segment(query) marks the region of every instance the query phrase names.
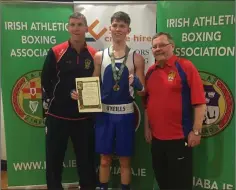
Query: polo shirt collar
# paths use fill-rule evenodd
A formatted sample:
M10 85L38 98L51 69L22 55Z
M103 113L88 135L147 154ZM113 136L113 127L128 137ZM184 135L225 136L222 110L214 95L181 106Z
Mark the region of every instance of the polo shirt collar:
M85 49L87 49L87 44L88 43L84 42L84 45L81 49L81 51ZM69 39L68 41L69 47L73 49L75 49L71 46L73 45L71 43Z

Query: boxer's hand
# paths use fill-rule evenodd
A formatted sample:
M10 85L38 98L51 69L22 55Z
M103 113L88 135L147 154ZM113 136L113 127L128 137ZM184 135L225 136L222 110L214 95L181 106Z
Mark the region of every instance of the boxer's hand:
M134 77L131 73L131 75L129 75L129 84L131 87L134 81Z
M129 77L129 82L130 86L133 86L136 90L141 91L143 90L143 86L138 77L131 74Z
M74 89L70 91L72 92L70 94L72 99L74 100L78 100L79 99L79 95Z

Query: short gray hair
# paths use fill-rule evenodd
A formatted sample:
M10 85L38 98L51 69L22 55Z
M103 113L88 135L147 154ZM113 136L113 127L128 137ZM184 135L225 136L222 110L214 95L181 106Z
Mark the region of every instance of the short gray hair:
M75 12L69 16L69 19L73 18L78 19L82 18L84 21L84 23L87 27L87 19L86 18L82 13L78 12Z
M158 32L160 33L156 33L152 38L152 43L153 41L153 40L160 36L165 35L167 38L169 42L169 43L174 44L174 41L172 36L168 33L162 32Z

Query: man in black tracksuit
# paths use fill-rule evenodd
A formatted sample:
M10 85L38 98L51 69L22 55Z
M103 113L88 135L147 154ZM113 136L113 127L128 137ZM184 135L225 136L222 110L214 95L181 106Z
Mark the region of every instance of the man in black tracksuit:
M70 96L71 91L76 88L75 82L75 78L84 77L91 77L93 73L94 67L93 57L96 52L96 50L86 45L85 38L85 34L88 30L86 18L81 13L75 13L69 17L68 31L71 36L69 40L53 47L49 51L44 64L41 77L41 81L43 96L43 103L45 111L46 121L45 120L46 132L46 174L47 186L49 190L58 190L63 189L61 184L62 178L62 171L64 158L67 147L69 136L73 144L76 160L80 186L81 190L94 190L96 186L96 179L94 145L94 122L90 113L79 113L77 101L72 100Z

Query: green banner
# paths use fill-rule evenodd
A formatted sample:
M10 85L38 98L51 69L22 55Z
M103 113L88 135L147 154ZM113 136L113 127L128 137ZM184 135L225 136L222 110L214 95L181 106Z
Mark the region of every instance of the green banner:
M65 5L28 4L24 3L15 5L11 4L4 4L2 8L2 54L3 84L2 82L5 121L8 171L8 187L21 186L42 185L46 183L45 178L45 129L43 124L40 83L40 79L41 71L45 57L49 48L68 39L69 36L66 27L68 21L68 17L73 11L73 7ZM136 119L136 137L135 154L132 160L132 185L134 189L152 189L153 176L149 151L149 145L145 142L143 124L143 112L141 104L140 97L137 97L135 109ZM67 183L78 182L78 177L76 171L76 162L71 144L66 154L64 165L63 182ZM115 188L120 186L120 169L118 159L114 156L111 172L112 176L110 182L110 187ZM89 28L93 23L88 21Z
M3 102L5 126L8 170L8 186L19 186L40 185L46 183L45 176L45 129L43 124L42 113L40 78L41 72L45 57L49 48L68 39L67 25L69 16L73 11L73 7L66 5L47 5L22 3L20 4L2 4L2 40L1 44L2 50L2 80ZM76 163L72 149L72 146L69 146L64 163L64 172L63 181L68 183L78 181L76 170Z
M193 62L200 72L204 86L207 104L207 110L203 124L203 137L200 146L194 148L194 174L193 183L194 189L234 189L235 185L234 181L235 177L234 170L235 172L235 127L234 129L235 121L233 114L234 110L235 82L234 78L235 74L235 66L234 62L235 50L235 22L234 1L189 1L191 2L182 1L170 2L166 1L164 2L159 2L157 6L157 32L169 32L173 37L176 44L175 53L179 56L187 58Z

